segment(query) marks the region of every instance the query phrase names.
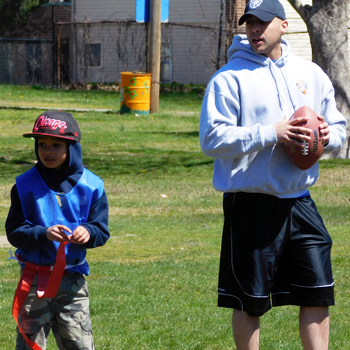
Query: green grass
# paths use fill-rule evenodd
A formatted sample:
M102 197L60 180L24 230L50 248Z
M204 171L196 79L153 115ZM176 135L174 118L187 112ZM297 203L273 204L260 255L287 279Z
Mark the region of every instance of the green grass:
M104 179L110 206L110 224L111 238L105 246L87 252L92 274L87 278L91 297L91 311L96 349L103 350L155 350L234 349L231 331L231 310L217 308L217 279L222 227L221 194L214 191L211 182L213 161L202 154L198 140L199 113L201 100L195 92L187 94L180 92L161 95L160 113L142 116L95 113L73 113L81 127L84 165ZM348 252L350 243L349 231L350 189L349 161L332 160L321 162L320 180L311 191L333 239L333 271L336 284L336 306L331 308L331 349L350 349L349 318L350 283L348 276L350 261ZM34 165L33 141L20 136L29 130L40 111L0 109L0 132L2 139L0 146L0 220L3 228L10 204L10 190L17 176ZM19 94L25 103L57 107L66 103L71 108L81 108L84 94L88 94L91 101L96 100L93 108L110 109L119 104L119 94L97 91L63 91L0 86L0 104L15 103L19 99L12 94ZM298 310L295 306L272 309L261 320L261 350L302 350L298 332ZM0 342L2 350L9 350L15 348L15 323L11 314L12 299L19 277L19 269L16 262L7 260L9 247L0 248L0 266L2 273L0 279ZM57 349L51 337L48 350Z
M106 109L114 111L119 111L120 107L120 93L115 91L95 90L69 90L47 89L43 87L16 86L6 85L0 85L0 107L41 107L55 109L65 109L69 108L80 109ZM175 92L164 92L160 101L160 109L169 111L174 110L178 112L197 112L201 102L202 91L198 92L194 90L187 93L183 91Z

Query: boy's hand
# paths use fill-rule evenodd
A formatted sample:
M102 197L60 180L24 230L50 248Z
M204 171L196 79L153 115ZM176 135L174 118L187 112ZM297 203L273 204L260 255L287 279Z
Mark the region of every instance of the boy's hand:
M84 244L88 242L90 238L90 235L88 231L85 227L81 226L78 226L73 232L71 236L69 236L69 240L71 243L80 244Z
M55 226L48 227L46 231L46 235L49 240L59 242L66 242L70 241L70 239L66 232L71 233L71 230L67 227L63 225L53 225Z

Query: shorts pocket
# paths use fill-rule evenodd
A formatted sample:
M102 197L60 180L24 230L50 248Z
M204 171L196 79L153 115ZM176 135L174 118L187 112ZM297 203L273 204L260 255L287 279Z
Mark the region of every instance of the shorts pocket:
M92 325L91 320L88 316L87 318L83 319L80 324L81 324L82 340L84 346L84 350L92 350L96 349L94 347L92 333Z

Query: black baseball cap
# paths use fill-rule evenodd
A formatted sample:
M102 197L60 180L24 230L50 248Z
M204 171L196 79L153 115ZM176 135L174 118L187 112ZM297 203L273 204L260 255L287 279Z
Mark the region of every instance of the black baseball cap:
M239 19L239 25L242 25L250 15L257 17L264 22L270 22L273 18L277 17L283 20L286 20L285 12L282 4L277 0L250 0L247 5L245 9L244 15Z
M32 133L27 133L22 136L28 137L49 136L80 142L81 136L81 132L78 124L71 114L66 112L50 110L39 115L34 124Z

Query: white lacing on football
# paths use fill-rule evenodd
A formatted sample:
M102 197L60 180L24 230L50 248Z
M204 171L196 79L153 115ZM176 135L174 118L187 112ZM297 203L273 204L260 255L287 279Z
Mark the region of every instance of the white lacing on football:
M303 140L303 146L304 146L302 150L302 155L308 155L309 148L308 143L306 140Z

